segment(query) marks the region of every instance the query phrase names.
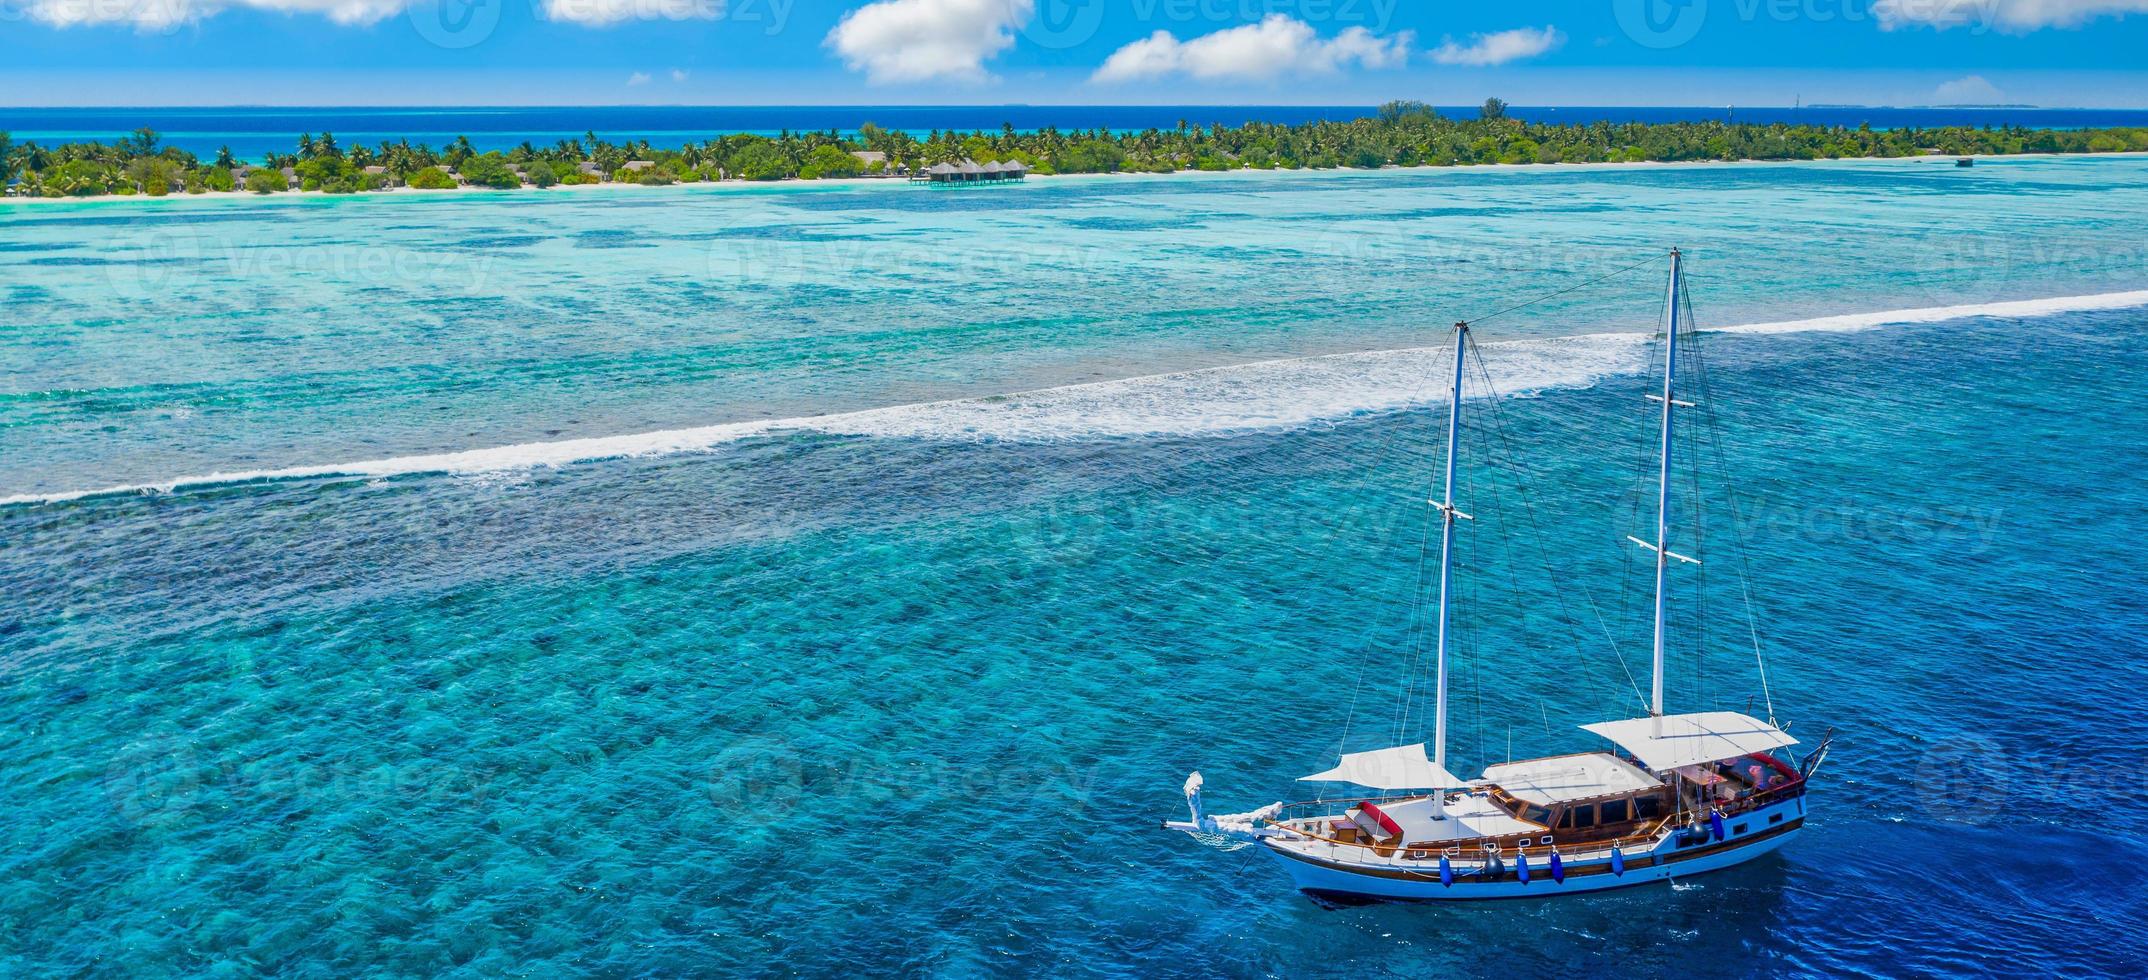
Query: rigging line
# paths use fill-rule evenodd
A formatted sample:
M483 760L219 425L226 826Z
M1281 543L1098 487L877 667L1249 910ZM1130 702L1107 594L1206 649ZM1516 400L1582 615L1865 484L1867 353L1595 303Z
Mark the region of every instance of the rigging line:
M1405 661L1407 665L1398 712L1395 744L1401 744L1407 735L1410 710L1415 699L1416 678L1423 668L1425 628L1424 619L1428 575L1426 569L1428 562L1432 522L1425 521L1421 533L1414 585L1412 590L1410 623L1406 651L1409 655Z
M1629 501L1628 527L1636 529L1643 527L1642 505L1647 497L1646 485L1649 473L1653 470L1654 447L1652 441L1643 439L1635 442L1635 459ZM1621 542L1618 549L1621 557L1619 622L1628 623L1633 617L1633 605L1639 591L1635 583L1635 568L1636 552ZM1667 348L1662 343L1651 343L1649 350L1649 367L1644 378L1653 377ZM1664 336L1660 326L1665 322L1670 300L1667 295L1658 301L1657 328L1650 335L1652 339ZM1649 704L1646 709L1652 711L1655 705Z
M1491 393L1493 401L1486 414L1492 418L1492 428L1506 457L1517 470L1516 495L1520 497L1536 549L1560 610L1561 621L1578 639L1583 632L1566 599L1564 585L1550 559L1550 552L1530 494L1520 479L1526 467L1514 445L1506 420L1504 409L1479 346L1472 342L1470 346L1481 381ZM1591 589L1577 577L1573 584L1578 588L1609 648L1639 701L1645 706L1646 701L1610 627Z
M1617 277L1654 261L1655 256L1651 255L1630 265L1468 321L1474 323L1490 319ZM1365 678L1371 669L1369 664L1358 672L1346 718L1338 743L1338 753L1347 747ZM1386 438L1380 448L1380 456L1392 458L1394 445L1401 440L1400 430ZM1367 630L1360 647L1366 646L1379 631L1381 622L1375 621ZM1413 616L1421 625L1421 615ZM1414 615L1414 609L1404 615ZM1406 677L1405 690L1409 686Z
M1411 699L1411 706L1420 709L1422 700L1416 693L1422 678L1428 678L1436 700L1436 673L1427 672L1428 654L1424 639L1430 630L1425 624L1422 610L1430 604L1426 570L1429 553L1429 540L1434 522L1428 520L1424 524L1424 539L1421 547L1419 565L1419 585L1414 599L1419 603L1416 619L1415 642L1409 662L1409 672L1405 680L1405 688ZM1462 482L1462 500L1474 500L1473 472L1470 468L1457 466L1457 472ZM1406 710L1399 734L1398 743L1407 733L1408 719ZM1464 440L1475 427L1463 422L1460 431ZM1449 575L1450 584L1456 583L1457 577ZM1458 601L1449 607L1461 606Z
M1705 462L1703 433L1698 425L1684 426L1686 448L1691 464L1689 471L1693 512L1692 523L1696 557L1708 554L1706 536L1710 525L1708 513L1710 502L1703 492L1701 469ZM1694 645L1697 680L1704 702L1712 695L1707 668L1708 582L1709 568L1704 563L1695 567L1693 591ZM1689 360L1694 366L1692 373L1696 393L1703 389L1699 383L1705 376L1706 365L1703 359L1701 337L1698 332L1689 331L1687 341ZM1682 312L1689 324L1692 311L1690 299L1685 290L1681 289L1679 299Z
M1475 734L1475 759L1485 759L1481 640L1481 615L1468 618L1465 634L1468 651L1473 702L1472 717L1472 729ZM1474 610L1481 592L1477 585L1475 576L1466 576L1464 584L1464 598ZM1474 535L1464 541L1473 568L1476 552Z
M1724 450L1719 417L1712 407L1702 411L1703 418L1708 428L1708 443L1725 486L1731 521L1732 544L1739 563L1738 579L1743 608L1763 692L1763 699L1771 726L1776 723L1762 641L1758 631L1756 605L1753 599L1750 551L1744 533L1744 523L1733 476ZM1711 377L1705 358L1696 357L1700 369L1697 379L1703 406L1713 406ZM1691 322L1691 302L1689 296L1685 304Z
M1706 638L1707 563L1694 566L1691 610L1694 659L1697 684L1701 703L1706 704L1710 693L1707 669ZM1701 483L1700 433L1697 426L1684 426L1684 440L1691 463L1689 470L1689 492L1692 503L1691 527L1696 557L1706 555L1707 503ZM1688 333L1688 355L1698 357L1698 335Z
M1426 656L1426 637L1428 630L1425 620L1425 610L1430 603L1429 546L1433 522L1428 520L1422 523L1414 583L1410 597L1410 613L1406 624L1404 670L1401 689L1398 695L1395 741L1398 745L1406 738L1410 725L1411 710L1417 706L1419 678L1423 675Z
M1518 572L1519 563L1512 533L1508 526L1510 522L1497 482L1497 469L1493 468L1488 474L1488 482L1492 485L1482 513L1489 517L1489 522L1498 532L1498 543L1508 577L1511 592L1519 601L1525 594ZM1552 583L1554 596L1560 600L1562 623L1571 632L1578 633L1569 610L1565 606L1555 576ZM1529 618L1524 615L1515 618L1522 639L1527 641ZM1515 493L1527 500L1526 492L1517 479ZM1518 455L1510 453L1510 463L1520 470ZM1540 709L1544 707L1541 693L1533 696L1539 701ZM1548 554L1539 537L1539 552ZM1491 436L1485 435L1479 438L1488 443ZM1488 446L1484 456L1491 457ZM1481 355L1478 366L1482 371Z
M1540 561L1559 607L1560 621L1579 644L1584 632L1567 601L1562 580L1549 559L1550 551L1531 495L1522 481L1535 475L1516 448L1502 406L1496 406L1489 412L1493 420L1492 429L1499 439L1508 461L1516 471L1515 492L1519 496ZM1638 698L1639 692L1629 667L1625 666L1615 637L1605 621L1599 604L1585 582L1577 579L1574 584L1581 592L1614 657L1618 660ZM1480 350L1476 354L1476 365L1486 387L1495 387ZM1517 580L1515 587L1518 594L1520 588Z
M1712 696L1707 668L1707 593L1708 565L1704 562L1694 567L1690 607L1693 660L1697 703L1707 704ZM1709 526L1707 513L1709 502L1703 491L1701 475L1702 457L1702 434L1696 425L1681 426L1678 432L1690 464L1687 471L1691 518L1689 524L1696 556L1706 555L1705 537ZM1702 359L1700 333L1690 329L1681 336L1686 346L1685 354L1692 365L1691 375L1697 383L1706 369ZM1689 325L1692 310L1689 293L1683 287L1675 300Z
M1372 674L1372 665L1369 661L1358 670L1353 687L1351 699L1337 745L1338 756L1347 748L1354 726L1354 720L1367 675ZM1374 616L1356 645L1360 649L1368 648L1388 622L1387 611L1393 608L1390 604L1381 604L1381 611ZM1413 594L1410 604L1401 610L1401 625L1405 632L1403 650L1407 655L1412 649L1409 633L1421 607L1421 598ZM1405 440L1408 429L1398 426L1381 439L1375 458L1380 461L1393 458L1395 446ZM1423 562L1421 556L1418 567L1418 592L1422 592ZM1381 467L1375 466L1372 471L1377 472ZM1429 536L1429 527L1423 532Z
M1489 320L1610 279L1658 260L1659 256L1652 255L1626 267L1577 283L1489 314L1473 317L1464 318L1465 322L1475 326Z
M1476 534L1467 535L1464 567L1474 572L1465 576L1469 610L1474 614L1467 619L1467 636L1474 652L1481 639L1481 627L1485 617L1481 615L1482 607L1479 603L1483 592L1483 569L1490 559L1479 562L1479 555L1489 546ZM1484 439L1482 423L1465 426L1464 437L1472 440L1469 458L1478 459L1488 455L1482 451ZM1460 471L1467 500L1474 502L1480 499L1475 481L1481 467L1472 467ZM1495 482L1482 496L1487 505L1496 510L1498 497ZM1484 512L1485 522L1497 526L1502 519L1492 512Z

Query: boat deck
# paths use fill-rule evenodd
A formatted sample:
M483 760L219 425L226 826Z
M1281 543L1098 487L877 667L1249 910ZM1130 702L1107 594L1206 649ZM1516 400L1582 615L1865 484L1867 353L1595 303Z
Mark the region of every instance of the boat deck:
M1475 792L1459 797L1450 797L1442 819L1434 819L1433 800L1429 796L1380 803L1380 808L1402 828L1401 840L1410 848L1439 847L1453 842L1542 833L1544 828L1516 818L1500 807L1486 793ZM1345 823L1339 831L1332 829L1330 818L1292 822L1299 828L1323 837L1347 840L1355 838L1357 832Z

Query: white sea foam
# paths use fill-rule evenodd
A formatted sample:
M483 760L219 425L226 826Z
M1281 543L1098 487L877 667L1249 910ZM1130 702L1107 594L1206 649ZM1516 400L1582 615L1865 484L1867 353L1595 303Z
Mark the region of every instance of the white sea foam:
M1006 395L919 403L810 417L746 422L320 465L212 473L149 483L0 497L0 506L251 482L323 478L376 478L428 473L487 473L622 458L706 451L745 439L794 432L916 439L1033 441L1140 436L1194 436L1297 427L1351 416L1423 405L1443 398L1451 348L1443 346L1297 358L1051 388ZM1644 369L1650 337L1643 334L1592 334L1483 344L1486 368L1503 396L1591 384L1604 377ZM2065 298L1867 313L1719 328L1727 332L1771 334L1812 331L1845 331L1976 317L2029 317L2065 312L2148 306L2148 290Z
M1894 325L1939 322L1976 317L2017 318L2035 317L2059 313L2119 309L2148 306L2148 290L2082 296L1850 314L1781 322L1738 325L1720 328L1722 332L1758 334L1810 332L1843 332L1865 330Z

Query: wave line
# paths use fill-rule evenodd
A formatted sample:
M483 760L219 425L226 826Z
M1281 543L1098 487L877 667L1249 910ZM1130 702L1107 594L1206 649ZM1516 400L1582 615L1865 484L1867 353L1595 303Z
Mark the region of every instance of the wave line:
M317 465L211 473L161 481L0 497L0 506L46 504L117 495L159 493L223 485L325 478L380 478L433 473L470 474L705 451L743 440L795 431L883 438L1035 442L1074 438L1211 435L1292 428L1351 416L1408 408L1427 403L1428 382L1450 351L1444 346L1280 359L1055 387L1003 395L962 398L779 420L753 421ZM1506 341L1483 345L1511 397L1554 388L1585 387L1605 377L1645 369L1649 333L1601 333ZM2069 297L1841 315L1705 329L1748 334L1850 331L1978 317L2024 317L2148 306L2148 290Z

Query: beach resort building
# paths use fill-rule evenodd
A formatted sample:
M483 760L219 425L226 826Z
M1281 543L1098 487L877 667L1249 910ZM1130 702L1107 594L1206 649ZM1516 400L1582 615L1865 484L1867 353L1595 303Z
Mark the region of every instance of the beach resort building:
M969 185L1011 182L1024 179L1031 168L1019 161L995 162L980 165L970 158L956 162L944 162L920 169L910 174L911 181L936 185Z

